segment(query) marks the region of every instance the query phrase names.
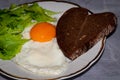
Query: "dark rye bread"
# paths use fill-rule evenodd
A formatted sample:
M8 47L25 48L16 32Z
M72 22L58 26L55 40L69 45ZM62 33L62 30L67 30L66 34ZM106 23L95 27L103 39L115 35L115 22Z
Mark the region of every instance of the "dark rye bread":
M56 31L56 35L58 44L60 48L63 52L65 56L72 60L76 59L78 57L82 54L89 50L92 47L102 38L108 35L115 29L116 23L116 17L113 13L109 12L108 12L93 14L88 10L84 8L78 7L80 8L72 8L67 11L62 15L57 24Z

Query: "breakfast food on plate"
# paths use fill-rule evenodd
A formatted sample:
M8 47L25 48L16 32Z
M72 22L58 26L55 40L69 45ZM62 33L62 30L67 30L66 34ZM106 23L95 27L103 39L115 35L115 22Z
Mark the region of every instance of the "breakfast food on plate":
M72 60L74 60L75 59L88 50L96 43L102 38L106 36L112 32L115 28L116 22L116 18L114 14L109 12L93 14L92 12L87 9L80 7L72 8L68 10L61 16L59 20L56 20L53 16L53 15L59 13L44 9L37 4L38 3L34 3L32 4L24 4L19 6L13 5L8 9L6 9L0 10L0 59L5 60L10 60L30 71L43 76L50 76L59 75L67 69L68 62L68 58ZM57 24L57 28L56 26L55 24Z
M66 58L62 52L61 50L60 50L55 37L56 32L55 30L55 26L50 23L44 22L40 22L42 23L38 23L33 26L32 25L30 29L25 29L24 33L22 33L23 36L24 34L24 38L27 38L31 39L31 40L25 43L22 48L19 54L17 54L17 56L12 60L15 62L20 65L26 69L27 69L35 73L39 74L43 76L43 75L45 76L58 75L65 71L67 67L67 63ZM28 33L29 34L29 38L28 36L25 37Z
M13 58L16 54L20 52L22 45L28 41L29 41L29 37L30 37L27 31L28 31L33 27L29 27L32 26L38 23L43 22L55 22L55 18L51 17L53 15L57 13L49 10L44 9L37 4L38 3L34 3L30 5L28 4L24 4L19 6L15 5L11 5L11 7L7 9L0 9L0 58L4 60L9 60ZM26 35L21 36L21 33L23 33Z
M52 16L57 13L49 10L44 9L37 4L38 3L34 3L32 4L24 4L19 6L13 5L8 9L6 9L0 10L0 59L5 60L10 60L30 71L44 76L49 76L58 75L65 71L67 67L67 63L66 58L62 52L59 48L59 47L56 40L56 29L54 24L56 23L56 19L53 17Z
M114 30L115 30L116 22L116 17L113 13L109 12L100 13L94 14L90 11L84 8L78 7L80 8L72 8L68 10L63 14L59 20L57 25L56 30L57 41L60 48L63 52L65 56L72 60L76 59L78 57L87 51L94 45L102 38L103 38L108 35Z

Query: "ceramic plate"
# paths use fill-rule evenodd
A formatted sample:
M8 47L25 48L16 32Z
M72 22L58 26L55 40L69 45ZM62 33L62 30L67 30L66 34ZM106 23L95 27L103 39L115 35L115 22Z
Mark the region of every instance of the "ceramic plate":
M11 61L6 61L0 60L0 73L2 73L2 74L15 79L40 79L38 80L43 79L64 79L72 77L81 73L85 71L91 67L100 57L102 54L102 50L103 52L105 42L105 38L103 39L102 39L94 46L88 51L84 54L79 57L73 61L69 63L67 71L62 74L58 76L46 77L41 76L37 74L33 74L33 73L26 70L22 68L16 64ZM61 14L55 16L59 19L60 16L67 10L73 7L80 7L77 5L72 3L66 2L50 1L43 1L41 2L37 2L38 4L44 8L54 11L59 12L61 12Z

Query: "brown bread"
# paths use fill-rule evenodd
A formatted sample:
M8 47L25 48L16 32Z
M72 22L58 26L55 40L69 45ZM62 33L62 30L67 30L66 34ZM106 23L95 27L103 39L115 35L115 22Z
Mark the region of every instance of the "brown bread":
M109 12L108 12L93 14L88 10L84 8L78 7L80 8L72 8L67 11L63 14L59 20L57 25L56 30L57 41L60 48L63 52L65 56L72 60L76 59L78 57L82 54L89 50L92 47L102 38L108 35L115 29L116 23L116 17L113 13Z

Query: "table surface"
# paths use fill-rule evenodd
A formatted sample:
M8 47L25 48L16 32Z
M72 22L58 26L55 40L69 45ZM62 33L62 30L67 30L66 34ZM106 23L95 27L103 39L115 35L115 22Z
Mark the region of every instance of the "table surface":
M64 1L68 1L76 3L83 7L87 8L94 12L98 13L99 12L104 12L109 11L115 13L118 19L118 23L116 31L111 36L107 38L106 42L105 49L102 56L99 61L88 70L84 73L76 76L68 80L71 80L100 80L120 80L120 34L119 36L120 32L120 20L119 22L120 18L120 0L66 0ZM5 8L9 6L10 6L10 4L14 3L19 4L27 2L38 1L36 0L0 0L0 8ZM0 80L11 80L11 79L5 76L1 75L0 76Z

